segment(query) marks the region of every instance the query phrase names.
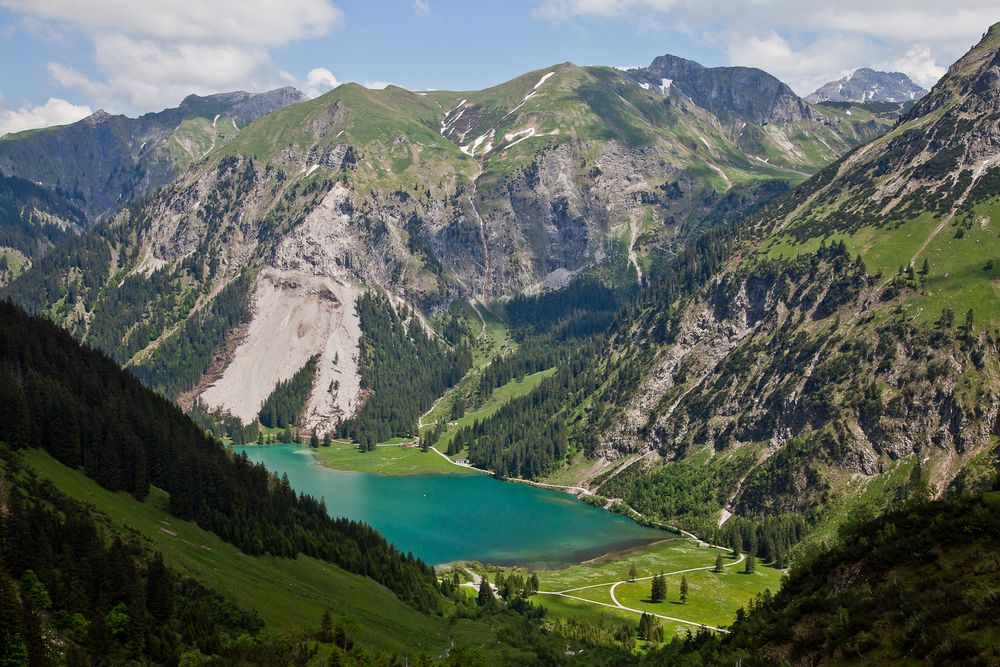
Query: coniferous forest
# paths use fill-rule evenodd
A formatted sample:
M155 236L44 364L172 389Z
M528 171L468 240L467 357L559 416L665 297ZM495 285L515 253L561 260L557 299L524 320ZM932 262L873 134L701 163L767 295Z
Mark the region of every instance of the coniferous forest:
M443 392L461 379L471 365L473 355L464 340L451 347L428 332L411 311L400 314L385 295L369 292L358 299L357 308L363 334L360 356L361 388L368 393L366 401L356 416L343 422L339 429L340 435L357 441L363 450L372 449L378 443L391 437L415 435L418 419Z
M69 499L19 466L10 450L4 449L0 468L6 468L8 482L14 480L4 517L0 518L0 665L92 664L92 656L110 664L124 664L132 660L176 665L184 652L196 651L206 656L224 656L231 660L249 659L263 651L278 660L291 658L280 644L246 642L241 646L223 638L256 635L264 625L256 615L239 609L225 599L167 568L160 554L146 551L139 543L115 538L109 542L103 528L95 523L89 509Z
M265 427L282 429L295 424L297 419L304 407L315 378L318 356L314 356L287 381L280 382L268 398L264 401L259 414L259 420Z

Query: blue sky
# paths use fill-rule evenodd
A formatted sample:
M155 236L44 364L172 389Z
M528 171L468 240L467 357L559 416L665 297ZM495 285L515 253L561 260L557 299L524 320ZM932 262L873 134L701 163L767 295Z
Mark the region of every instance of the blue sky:
M390 82L410 88L479 89L554 63L644 65L657 55L671 52L710 66L736 64L762 67L804 94L863 65L904 71L927 87L1000 16L994 0L843 0L830 7L789 0L523 0L510 1L406 0L89 0L0 0L0 61L6 63L0 81L0 132L75 120L99 108L132 115L175 105L187 94L293 85L315 95L342 81L357 81L374 87Z

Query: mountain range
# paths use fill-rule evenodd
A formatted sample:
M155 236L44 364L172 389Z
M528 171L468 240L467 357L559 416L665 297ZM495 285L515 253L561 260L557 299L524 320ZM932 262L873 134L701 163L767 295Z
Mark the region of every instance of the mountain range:
M499 297L566 284L570 277L615 255L629 258L633 282L649 271L652 256L666 252L734 198L760 202L781 191L766 183L803 180L841 154L889 129L894 119L865 111L812 107L764 71L741 68L706 69L690 61L666 57L642 71L559 64L479 92L411 92L393 86L377 91L349 83L313 100L285 106L254 121L228 140L198 144L207 154L171 180L167 172L182 165L181 138L192 124L206 130L220 108L187 103L159 125L164 187L145 203L135 198L150 188L106 188L99 197L84 192L81 206L101 217L112 199L135 202L111 217L107 224L38 263L11 293L26 307L46 313L149 378L151 385L190 404L195 398L247 421L253 419L263 399L314 355L320 354L319 379L302 424L328 430L357 407L359 390L356 353L361 331L353 307L360 285L376 285L431 313L464 296ZM41 167L58 161L40 156L59 154L64 174L46 176L59 184L86 170L97 183L104 175L66 160L61 137L92 133L109 124L90 120L59 130L6 138L0 168L42 182ZM165 378L162 356L201 318L214 319L220 296L240 304L188 367ZM274 345L279 323L293 322L302 332L295 345ZM81 271L79 253L88 255L109 258ZM296 95L280 91L266 98L284 104ZM205 109L193 120L174 123L193 108ZM321 390L342 375L337 395ZM670 73L676 85L648 83ZM128 173L153 173L152 165Z
M309 101L293 90L187 98L178 108L133 119L100 114L75 124L0 138L2 271L0 399L0 565L13 562L19 581L0 569L0 637L27 637L24 650L40 651L43 633L99 651L111 632L119 657L190 643L237 660L259 625L187 583L165 608L164 559L107 539L88 520L154 544L179 521L198 538L167 542L169 564L210 578L246 605L255 601L233 559L253 570L270 601L268 623L288 619L289 590L301 591L311 614L341 603L372 625L400 620L383 633L368 626L366 637L387 650L429 648L462 665L465 645L483 646L496 661L553 664L567 659L658 664L977 663L996 661L995 549L1000 417L1000 23L924 94L901 75L862 70L804 100L766 71L742 67L709 68L669 54L632 69L555 64L480 91L373 90L348 83ZM718 548L713 576L738 563L751 575L757 557L794 569L776 596L767 591L738 613L727 637L707 632L657 648L644 613L646 654L636 656L631 628L588 628L545 616L525 601L540 590L508 579L501 606L481 571L447 579L359 523L330 519L325 506L221 447L214 435L240 443L274 438L342 440L351 454L419 442L433 460L571 492L600 507L697 539L692 554ZM273 648L273 662L307 662L314 637L335 662L351 648L326 613L319 632ZM55 591L71 591L89 626L49 613L28 566ZM608 582L617 612L641 613L616 601L637 579L634 563L628 580ZM551 588L550 595L588 604L589 586ZM687 604L688 579L710 567L677 570L679 605ZM145 644L125 643L118 600ZM101 572L103 586L86 588L76 561ZM181 641L203 615L216 635ZM315 594L311 577L341 586L331 599ZM147 613L173 628L153 641ZM104 508L82 510L60 492ZM478 586L475 608L459 587Z
M558 64L479 92L369 90L353 83L265 114L210 150L147 200L135 199L100 225L39 258L6 292L20 304L59 322L183 406L254 424L265 401L308 367L312 378L295 423L319 433L358 428L381 403L372 393L371 319L361 318L360 298L374 288L413 308L428 327L462 300L475 299L516 322L521 310L599 280L617 290L614 302L636 301L605 335L612 354L579 361L605 379L559 399L578 416L562 428L575 484L659 518L707 530L721 513L756 518L772 512L814 513L859 501L859 481L903 475L915 461L937 490L964 483L969 464L990 456L996 412L993 348L978 334L999 312L993 284L996 108L996 30L992 31L928 94L898 117L870 112L871 104L809 104L763 70L707 67L670 55L631 70ZM543 476L559 464L542 456L526 469L513 453L532 444L484 445L507 431L503 421L487 420L462 438L474 463L512 475ZM650 491L681 475L704 477L699 499L684 511ZM445 397L455 404L479 400L465 390ZM550 383L592 382L556 374ZM552 336L534 322L527 335ZM521 416L547 423L552 412ZM416 431L404 418L396 436Z
M3 135L0 139L0 173L17 176L61 193L85 212L89 223L100 221L129 201L146 195L169 183L182 171L234 136L240 128L259 117L290 104L303 101L306 96L293 88L282 88L259 94L236 92L204 96L190 95L176 107L134 118L99 111L76 123Z

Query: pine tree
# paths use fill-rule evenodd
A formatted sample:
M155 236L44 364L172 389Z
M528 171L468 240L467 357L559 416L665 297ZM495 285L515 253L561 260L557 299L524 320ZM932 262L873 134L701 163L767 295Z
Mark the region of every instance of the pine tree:
M719 573L723 572L724 565L723 558L721 552L719 552L716 559L715 563L714 572Z
M920 271L920 274L925 276L928 275L929 271L929 263L927 258L925 257L923 261L922 267Z
M310 438L309 447L315 449L319 447L319 440L317 432L314 428Z
M147 569L146 594L146 601L148 609L155 620L161 623L166 622L171 617L174 594L173 584L170 574L165 565L161 554L156 552Z
M634 563L630 564L629 577L629 581L635 581L637 577L637 569Z
M688 592L688 584L686 578L686 576L682 576L682 579L680 583L679 597L682 604L686 603Z
M257 442L258 440L258 445L264 445L264 435L262 431L258 431L258 435Z
M329 643L333 641L334 637L332 617L329 610L325 609L322 615L318 637L319 640L325 643Z
M538 577L536 573L532 573L529 582L529 588L532 594L537 593L539 589L539 581Z
M495 598L487 577L483 576L481 581L477 598L477 604L482 607L492 606L495 602Z
M653 621L653 617L649 613L643 612L640 618L638 628L638 635L640 639L648 641L650 633L650 627Z
M324 447L330 447L332 443L331 437L329 431L324 434L322 445Z
M753 553L748 553L746 557L745 568L744 572L747 574L751 574L755 572L756 568L756 559Z
M651 583L651 591L650 598L652 602L657 603L662 602L666 596L666 583L664 577L661 572L661 574L654 576Z
M19 596L14 582L0 563L0 665L28 665L28 650L22 625L23 612Z
M615 632L615 639L626 647L631 648L635 641L637 634L635 629L629 623L623 623Z

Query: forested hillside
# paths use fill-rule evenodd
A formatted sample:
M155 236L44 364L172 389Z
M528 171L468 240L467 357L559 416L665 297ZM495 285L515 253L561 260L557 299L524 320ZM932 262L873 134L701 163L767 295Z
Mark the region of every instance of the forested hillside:
M343 519L331 519L320 501L296 494L285 481L273 480L263 467L227 454L221 444L208 437L174 405L148 390L101 353L79 346L69 335L46 320L29 316L5 301L0 306L0 437L16 449L41 446L66 465L80 468L107 489L124 491L142 499L153 485L169 493L170 513L208 529L248 553L290 557L303 552L376 579L417 608L431 611L439 605L432 570L410 556L400 554L368 526Z
M703 634L650 654L644 662L653 665L774 665L880 664L989 665L1000 661L1000 603L997 555L1000 544L1000 490L985 494L929 503L919 498L884 516L856 521L841 529L838 545L824 551L801 554L781 590L761 597L740 613L728 636Z
M12 451L3 446L0 450L0 503L4 510L0 518L0 665L89 664L99 657L108 664L124 664L131 660L149 660L156 664L177 664L184 653L192 652L234 660L296 660L292 643L252 639L264 625L256 615L240 609L192 579L180 577L165 566L161 553L149 553L139 542L108 538L87 507L68 499L18 465ZM242 634L244 642L231 642Z
M416 436L418 419L444 391L458 382L471 366L472 356L466 340L462 338L451 347L436 338L433 331L428 331L412 311L400 314L386 296L371 292L358 299L357 308L363 334L360 353L361 388L368 395L357 415L344 421L339 428L340 434L359 443L362 449L373 449L377 443L395 436Z

